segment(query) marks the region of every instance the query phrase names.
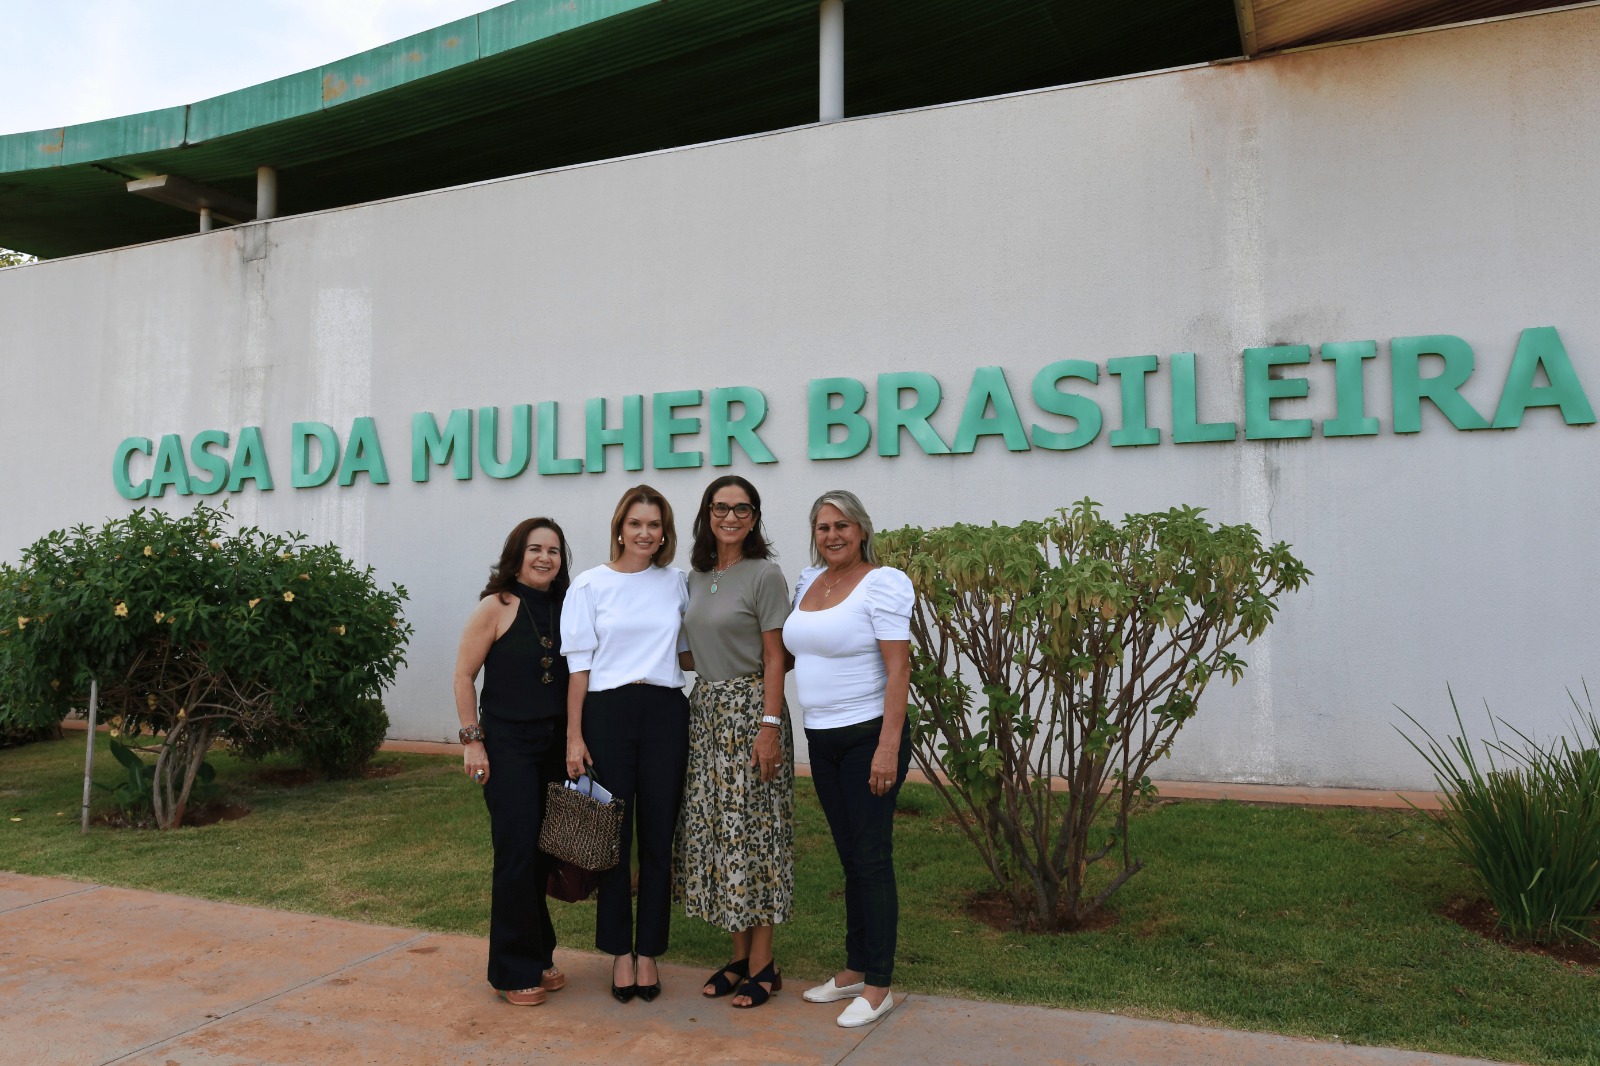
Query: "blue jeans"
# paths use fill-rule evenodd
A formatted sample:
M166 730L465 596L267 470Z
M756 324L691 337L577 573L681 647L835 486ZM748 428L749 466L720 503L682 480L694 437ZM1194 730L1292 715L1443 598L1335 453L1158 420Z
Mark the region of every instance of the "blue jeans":
M846 926L846 969L864 973L866 984L882 987L890 986L897 940L898 902L893 857L893 822L899 788L904 782L911 756L909 725L902 727L895 784L885 795L877 796L870 791L869 768L881 736L883 718L831 729L806 729L813 783L832 834L845 876Z

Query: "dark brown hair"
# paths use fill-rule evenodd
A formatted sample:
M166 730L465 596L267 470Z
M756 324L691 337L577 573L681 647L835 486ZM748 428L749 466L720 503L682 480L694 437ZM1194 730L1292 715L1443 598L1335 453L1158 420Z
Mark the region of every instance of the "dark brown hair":
M620 539L623 523L630 508L639 504L656 506L661 513L663 540L652 556L652 564L658 567L668 566L675 556L677 541L673 514L669 501L650 485L641 484L627 489L617 504L610 525L610 559L614 561L621 556Z
M712 531L710 510L715 494L725 487L737 487L745 492L754 510L754 522L743 543L744 558L765 559L773 556L772 548L763 528L760 494L750 482L742 476L729 474L715 479L705 489L693 525L694 542L691 551L691 565L696 571L709 572L715 567L717 556L717 541Z
M560 567L550 587L551 594L558 600L563 598L571 583L570 556L567 540L561 527L552 519L540 516L522 520L508 535L498 562L492 569L487 585L480 593L480 600L492 594L504 594L510 591L517 583L529 535L539 529L549 529L557 535L561 557Z

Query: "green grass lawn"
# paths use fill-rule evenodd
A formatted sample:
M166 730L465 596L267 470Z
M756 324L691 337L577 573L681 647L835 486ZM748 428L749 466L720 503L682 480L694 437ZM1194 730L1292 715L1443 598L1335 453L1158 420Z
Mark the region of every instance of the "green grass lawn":
M968 897L986 886L986 872L929 787L907 786L896 834L902 913L896 984L914 991L1084 1009L1528 1062L1594 1063L1600 1046L1600 974L1484 941L1435 914L1445 900L1472 892L1470 878L1418 815L1408 812L1249 806L1231 803L1164 802L1138 815L1133 840L1148 865L1112 901L1119 920L1105 930L1055 937L996 931L965 916ZM391 776L287 787L226 755L214 756L225 795L253 810L243 819L173 832L97 829L78 835L83 734L0 752L0 868L440 931L486 934L490 859L487 816L478 790L459 774L454 758L383 753L375 764L399 771ZM839 867L808 780L797 781L796 918L778 931L778 961L795 978L821 979L842 962L843 905ZM679 915L670 959L711 968L729 955L724 933ZM553 905L559 934L568 947L592 950L593 904ZM109 783L117 769L101 738L96 777Z

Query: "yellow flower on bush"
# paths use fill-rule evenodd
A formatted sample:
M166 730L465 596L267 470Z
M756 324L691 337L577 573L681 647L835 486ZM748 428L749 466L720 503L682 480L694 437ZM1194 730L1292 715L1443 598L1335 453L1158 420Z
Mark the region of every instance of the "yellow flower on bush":
M19 615L17 619L17 627L19 631L24 630L29 621L29 618Z
M114 614L118 617L127 617L129 612L125 602L118 602L114 608Z
M116 738L120 736L120 731L117 727L112 727L109 731L109 737Z
M151 546L147 545L143 548L143 553L145 557L153 557L154 553Z
M216 550L222 550L222 543L218 540L211 540L209 543L212 548Z
M157 610L159 611L154 612L154 621L158 624L162 622L166 616L164 612Z
M248 601L249 608L253 610L260 602L260 597Z
M309 581L310 577L309 573L302 573L298 575L300 580Z
M293 602L295 596L293 592L287 591L283 593L283 598L285 602Z
M338 635L342 636L346 635L346 628L343 624L337 627Z
M51 688L55 691L59 691L61 683L59 679L53 679L51 682Z

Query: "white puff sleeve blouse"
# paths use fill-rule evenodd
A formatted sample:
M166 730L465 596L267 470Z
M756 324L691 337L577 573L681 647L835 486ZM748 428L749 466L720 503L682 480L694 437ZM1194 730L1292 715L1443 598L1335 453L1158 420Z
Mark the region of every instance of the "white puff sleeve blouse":
M824 568L811 566L801 573L794 592L793 608L784 626L784 644L795 657L796 686L806 729L838 728L883 716L887 673L878 640L910 640L910 615L914 600L913 584L901 570L882 566L868 573L841 602L818 612L798 609L807 589Z
M574 580L566 596L561 615L561 646L572 672L589 671L588 691L604 691L639 681L665 687L683 687L686 679L678 663L678 652L687 648L681 629L688 597L685 571L652 566L638 573L621 573L603 565L583 572Z

